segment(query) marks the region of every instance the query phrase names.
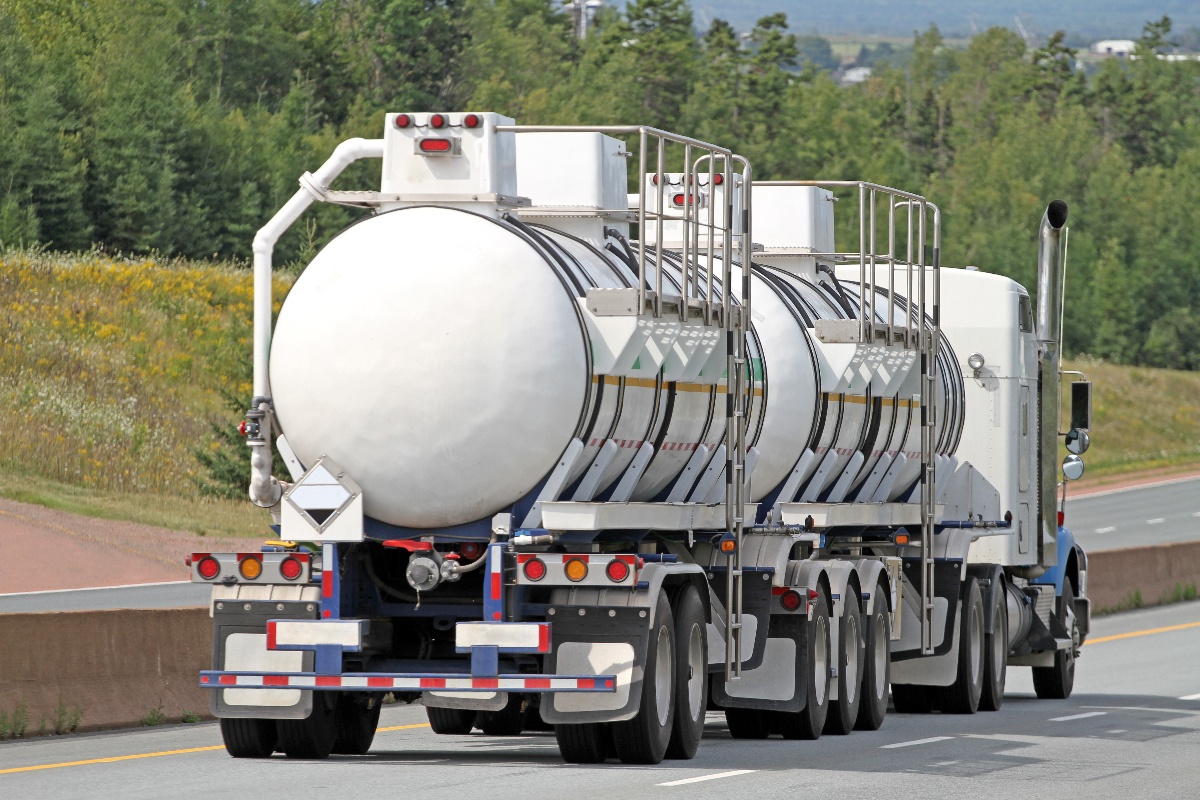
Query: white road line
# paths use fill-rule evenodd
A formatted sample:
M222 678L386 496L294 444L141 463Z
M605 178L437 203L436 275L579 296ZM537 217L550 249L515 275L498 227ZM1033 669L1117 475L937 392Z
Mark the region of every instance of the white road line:
M1049 721L1057 722L1070 721L1107 715L1107 712L1101 711L1094 711L1055 718L1051 718Z
M1178 698L1181 700L1200 700L1200 694L1195 694L1191 695L1185 696Z
M1193 475L1185 477L1149 483L1140 484L1076 495L1074 499L1076 503L1090 499L1121 493L1155 488L1199 480L1200 476ZM1200 516L1199 512L1196 516Z
M1112 532L1116 530L1116 527L1104 527L1095 529L1095 533L1099 534L1103 534Z
M1155 518L1153 519L1148 519L1145 523L1149 525L1158 524L1165 522L1165 518Z
M678 780L657 784L657 786L664 787L678 786L697 783L712 780L736 776L755 772L757 770L735 770L724 772Z
M1200 512L1195 512L1191 515L1194 517L1200 517Z
M949 736L937 736L922 739L896 743L881 746L881 749L893 749L932 743L953 739L955 737Z
M0 598L16 597L32 595L61 594L77 592L97 591L121 589L131 589L149 587L180 585L190 585L192 581L170 581L163 582L109 586L89 587L74 589L63 589L8 593L0 594Z

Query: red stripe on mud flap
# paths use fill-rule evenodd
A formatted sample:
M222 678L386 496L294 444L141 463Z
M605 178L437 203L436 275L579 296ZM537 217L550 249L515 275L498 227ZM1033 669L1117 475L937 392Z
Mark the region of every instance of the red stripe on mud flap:
M324 598L333 598L333 580L334 576L332 571L326 570L322 572L322 594Z
M381 677L369 677L367 682L369 687L380 688L391 688L393 685L393 681L391 678Z
M526 679L525 684L527 689L548 689L551 687L551 683L550 679Z
M269 621L267 624L267 641L266 646L268 650L276 650L276 621Z
M472 682L473 688L483 688L494 689L498 688L498 679L494 678L475 678Z
M550 652L550 628L549 624L542 624L539 626L538 647L538 653L546 653Z
M219 684L226 685L236 685L236 676L230 675L220 675L218 679Z
M445 679L435 678L420 678L420 688L425 689L444 689L446 684Z
M263 678L263 686L287 686L289 682L289 677L286 675L265 675Z
M316 676L315 681L315 686L337 687L341 686L341 676Z

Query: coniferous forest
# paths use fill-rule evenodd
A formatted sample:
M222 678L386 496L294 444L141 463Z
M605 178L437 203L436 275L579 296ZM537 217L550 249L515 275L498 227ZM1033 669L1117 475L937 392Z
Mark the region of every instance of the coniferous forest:
M869 80L844 87L810 53L811 38L792 34L804 22L770 14L747 33L718 20L700 31L686 0L629 0L622 9L607 9L582 40L557 0L0 0L0 242L7 246L229 259L247 258L254 232L296 188L298 175L321 164L339 140L351 136L378 137L385 110L495 110L525 123L643 123L713 141L749 156L758 178L864 179L922 192L944 210L943 265L974 264L1033 286L1036 225L1047 200L1060 196L1072 205L1065 349L1124 363L1200 370L1200 62L1158 59L1173 44L1170 19L1147 21L1132 59L1108 59L1088 75L1079 69L1059 34L1034 47L1008 28L980 32L964 47L948 47L935 27L916 33L906 59L876 58ZM302 261L353 217L346 209L322 206L282 242L280 263ZM372 183L368 167L347 173L338 186L365 188Z

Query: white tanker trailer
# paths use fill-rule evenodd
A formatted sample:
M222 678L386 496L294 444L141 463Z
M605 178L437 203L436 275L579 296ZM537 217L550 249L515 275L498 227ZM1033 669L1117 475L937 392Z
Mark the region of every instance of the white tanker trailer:
M254 398L245 425L252 456L251 500L272 511L278 536L258 553L194 553L193 581L213 584L214 668L201 674L231 755L317 757L368 750L385 693L425 704L434 732L509 734L552 725L565 760L649 763L695 755L707 711L723 711L735 738L807 738L881 726L890 700L899 712L998 710L1008 665L1032 665L1038 696L1067 697L1088 619L1085 555L1058 519L1058 348L1066 205L1052 202L1042 223L1037 321L1026 290L1001 276L939 267L940 212L923 197L867 183L755 182L746 160L720 147L645 127L567 128L518 126L498 114L388 114L383 140L348 140L255 238ZM275 240L315 200L373 210L330 242L297 278L272 328L271 255ZM351 161L382 158L379 192L338 191L329 186ZM1087 449L1089 384L1073 383L1071 452ZM833 208L858 201L857 246L835 248ZM291 474L270 474L274 446ZM639 160L631 195L628 140ZM1064 478L1078 477L1083 463L1070 455Z

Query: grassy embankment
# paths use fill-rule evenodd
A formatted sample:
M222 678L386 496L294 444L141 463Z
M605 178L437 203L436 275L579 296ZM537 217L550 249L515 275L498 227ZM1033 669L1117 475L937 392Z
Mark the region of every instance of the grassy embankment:
M221 389L249 399L250 272L239 265L115 259L102 256L11 253L0 259L0 405L0 495L82 513L213 534L259 535L266 517L247 502L202 496L195 481L203 471L194 453L197 447L221 448L210 427L213 417L235 426L239 414L222 400ZM1086 372L1095 384L1093 445L1086 457L1089 478L1159 468L1200 466L1200 374L1122 367L1081 359L1068 365ZM277 278L276 301L281 300L292 280L284 274Z
M94 516L124 519L211 535L262 535L267 516L247 503L206 496L197 489L202 470L195 454L196 447L220 447L209 422L216 417L235 425L238 417L222 397L222 389L249 400L249 361L252 284L249 271L236 265L116 259L94 254L7 253L0 262L0 422L0 495ZM285 294L291 279L283 275L276 280L279 299Z

